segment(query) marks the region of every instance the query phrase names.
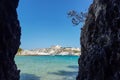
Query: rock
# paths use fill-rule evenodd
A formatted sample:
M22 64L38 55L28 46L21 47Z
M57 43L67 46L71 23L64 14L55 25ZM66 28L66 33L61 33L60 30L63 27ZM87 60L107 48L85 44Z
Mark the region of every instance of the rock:
M81 35L81 54L78 64L79 62L79 73L77 79L78 80L120 80L120 0L93 0L93 4L90 6L87 19L86 18L85 24L82 30Z
M20 44L20 39L21 31L18 19L17 18L17 14L16 9L18 5L18 1L20 0L0 0L0 80L19 80L19 76L20 78L19 73L21 71L17 70L17 67L14 61L15 54L16 54Z

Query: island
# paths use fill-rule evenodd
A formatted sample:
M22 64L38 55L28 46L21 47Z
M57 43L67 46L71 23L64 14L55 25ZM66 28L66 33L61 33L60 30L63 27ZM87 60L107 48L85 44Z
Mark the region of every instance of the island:
M40 55L53 55L51 56L58 55L75 55L79 56L81 52L80 48L66 47L62 47L59 45L55 45L57 46L52 46L49 48L44 48L36 49L28 50L24 50L22 49L18 50L17 55L27 55L25 56L30 55L37 55L35 56Z

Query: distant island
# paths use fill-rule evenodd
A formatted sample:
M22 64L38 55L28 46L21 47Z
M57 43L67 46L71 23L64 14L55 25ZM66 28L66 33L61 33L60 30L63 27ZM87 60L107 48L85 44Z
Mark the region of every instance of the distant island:
M44 48L40 49L42 48L38 49L28 50L19 49L17 55L78 55L79 56L81 51L80 48L66 47L62 47L58 45L54 46L49 47L51 48Z

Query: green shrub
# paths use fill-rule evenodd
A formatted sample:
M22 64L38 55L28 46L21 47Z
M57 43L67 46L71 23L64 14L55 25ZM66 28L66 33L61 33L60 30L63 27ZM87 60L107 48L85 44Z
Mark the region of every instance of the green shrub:
M19 48L18 50L19 54L23 49L21 48Z

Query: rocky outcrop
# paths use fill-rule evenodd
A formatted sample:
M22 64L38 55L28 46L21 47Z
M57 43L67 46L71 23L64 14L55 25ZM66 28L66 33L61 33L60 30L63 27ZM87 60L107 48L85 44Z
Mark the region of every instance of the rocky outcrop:
M20 44L20 37L21 33L20 33L21 31L18 19L17 18L17 14L16 9L18 5L18 1L20 0L0 0L0 80L19 80L19 72L21 71L17 70L17 69L16 65L14 61L15 54L16 54Z
M86 19L84 27L82 28L81 37L81 55L79 61L79 73L77 79L78 80L120 80L120 0L94 0L92 5L90 6L87 19Z

